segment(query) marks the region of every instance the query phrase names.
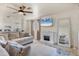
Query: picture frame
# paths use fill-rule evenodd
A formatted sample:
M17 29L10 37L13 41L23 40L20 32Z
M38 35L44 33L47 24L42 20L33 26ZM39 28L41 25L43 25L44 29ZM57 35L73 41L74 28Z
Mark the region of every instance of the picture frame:
M45 18L41 18L40 21L40 25L43 26L53 26L55 23L54 19L51 17L43 17Z

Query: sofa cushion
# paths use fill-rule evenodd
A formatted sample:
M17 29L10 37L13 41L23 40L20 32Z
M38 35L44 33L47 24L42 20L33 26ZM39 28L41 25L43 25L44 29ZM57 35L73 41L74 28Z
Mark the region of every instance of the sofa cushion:
M29 33L21 32L19 34L20 38L23 37L29 37L30 36Z
M8 37L8 33L0 32L0 36L4 36L5 40L6 40L10 39Z
M10 40L14 39L19 38L19 32L13 32L9 33L9 37L8 35L9 39Z

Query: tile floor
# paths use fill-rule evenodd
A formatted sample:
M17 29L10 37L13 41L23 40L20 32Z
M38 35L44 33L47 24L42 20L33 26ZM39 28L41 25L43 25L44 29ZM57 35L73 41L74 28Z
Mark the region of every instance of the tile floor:
M58 49L53 47L48 46L37 41L33 41L35 42L31 44L31 50L30 48L29 56L68 56L72 55L71 52L60 50L62 49Z

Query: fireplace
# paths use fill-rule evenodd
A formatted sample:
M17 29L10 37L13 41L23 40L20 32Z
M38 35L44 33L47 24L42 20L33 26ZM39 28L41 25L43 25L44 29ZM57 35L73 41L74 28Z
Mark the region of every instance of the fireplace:
M44 40L46 41L50 41L50 36L44 36Z
M50 30L43 30L45 31L41 31L41 40L40 41L47 43L48 43L51 44L49 43L53 44L57 42L56 39L56 35L57 37L56 33Z

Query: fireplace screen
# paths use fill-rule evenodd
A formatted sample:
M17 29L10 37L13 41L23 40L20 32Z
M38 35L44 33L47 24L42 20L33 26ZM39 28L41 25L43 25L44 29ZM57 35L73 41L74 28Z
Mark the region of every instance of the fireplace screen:
M50 41L50 37L48 36L44 36L44 40L49 41Z

